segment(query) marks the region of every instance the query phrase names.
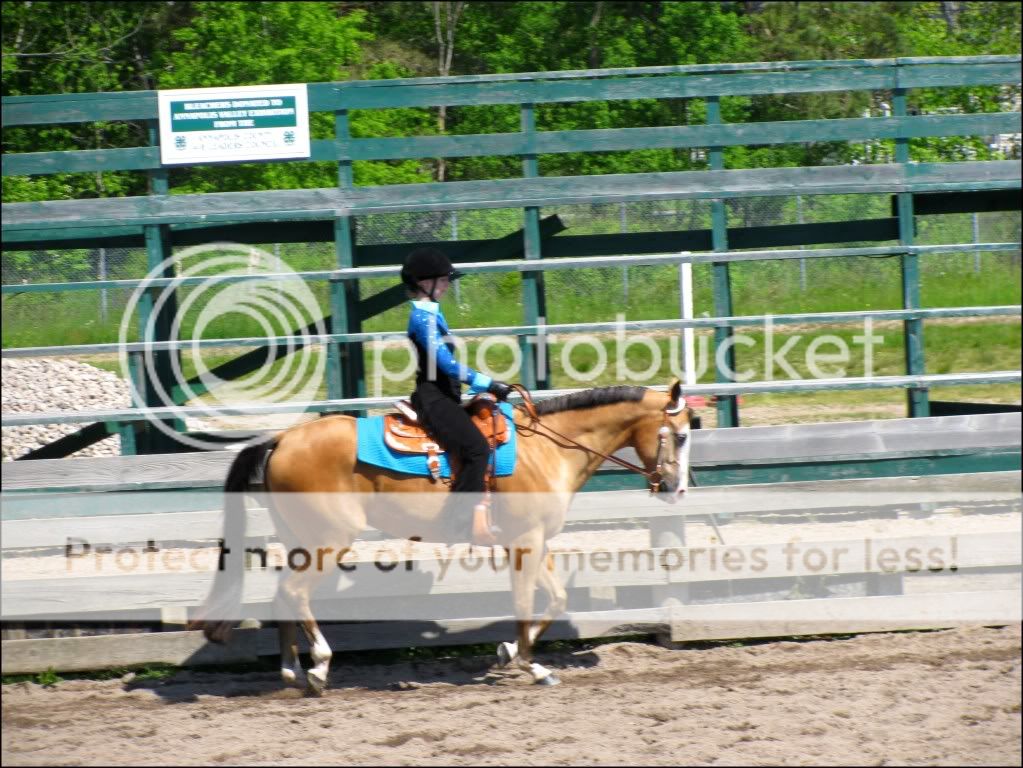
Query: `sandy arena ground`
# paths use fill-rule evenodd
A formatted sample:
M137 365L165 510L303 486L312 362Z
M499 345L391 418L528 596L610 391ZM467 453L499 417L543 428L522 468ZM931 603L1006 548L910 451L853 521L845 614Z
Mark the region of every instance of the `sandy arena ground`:
M274 673L235 675L184 670L165 682L64 681L49 689L29 682L4 686L2 755L3 765L321 764L462 765L485 764L906 765L1018 765L1020 761L1020 627L966 628L938 632L863 635L847 640L767 643L745 647L674 650L638 643L616 643L540 656L564 681L556 688L534 687L522 673L488 669L492 658L452 659L411 664L346 666L339 657L324 699L307 699L296 689L283 689Z

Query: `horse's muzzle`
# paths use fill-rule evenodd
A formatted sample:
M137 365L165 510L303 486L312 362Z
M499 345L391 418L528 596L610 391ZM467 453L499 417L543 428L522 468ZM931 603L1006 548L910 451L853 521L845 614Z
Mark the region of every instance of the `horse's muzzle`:
M666 503L675 505L685 492L687 490L681 485L675 488L658 491L655 496Z

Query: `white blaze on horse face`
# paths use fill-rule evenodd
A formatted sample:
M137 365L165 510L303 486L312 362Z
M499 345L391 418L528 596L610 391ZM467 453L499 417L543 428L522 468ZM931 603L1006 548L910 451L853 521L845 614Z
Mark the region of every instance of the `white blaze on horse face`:
M689 478L690 454L692 436L689 420L676 434L680 437L685 437L684 442L676 457L677 462L678 480L675 494L677 498L688 490Z

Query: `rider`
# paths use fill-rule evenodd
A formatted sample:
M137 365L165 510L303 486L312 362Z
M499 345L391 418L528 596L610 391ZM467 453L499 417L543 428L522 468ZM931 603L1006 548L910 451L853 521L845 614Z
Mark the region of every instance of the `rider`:
M505 400L512 389L507 383L495 380L455 361L453 344L445 339L450 333L439 303L452 281L464 276L455 270L447 256L436 248L420 248L408 254L401 271L402 282L409 292L412 308L407 332L414 345L418 356L416 388L410 398L423 426L448 454L449 458L458 457L460 469L450 489L454 493L446 503L442 514L457 525L455 537L464 540L460 532L469 527L468 518L472 515L471 540L478 545L491 545L496 542L486 523L485 509L477 506L485 489L484 480L490 453L489 444L461 405L461 384L466 382L474 393L489 392L501 400Z

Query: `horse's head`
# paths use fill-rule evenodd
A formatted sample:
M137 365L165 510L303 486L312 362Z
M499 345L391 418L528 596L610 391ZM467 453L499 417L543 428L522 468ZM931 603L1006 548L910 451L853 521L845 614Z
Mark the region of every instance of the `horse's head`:
M650 402L650 413L639 421L633 430L631 442L650 477L650 491L668 503L675 503L688 488L689 469L690 433L693 411L687 404L682 392L681 382L676 379L670 387L666 397L659 393L650 392L644 402Z

